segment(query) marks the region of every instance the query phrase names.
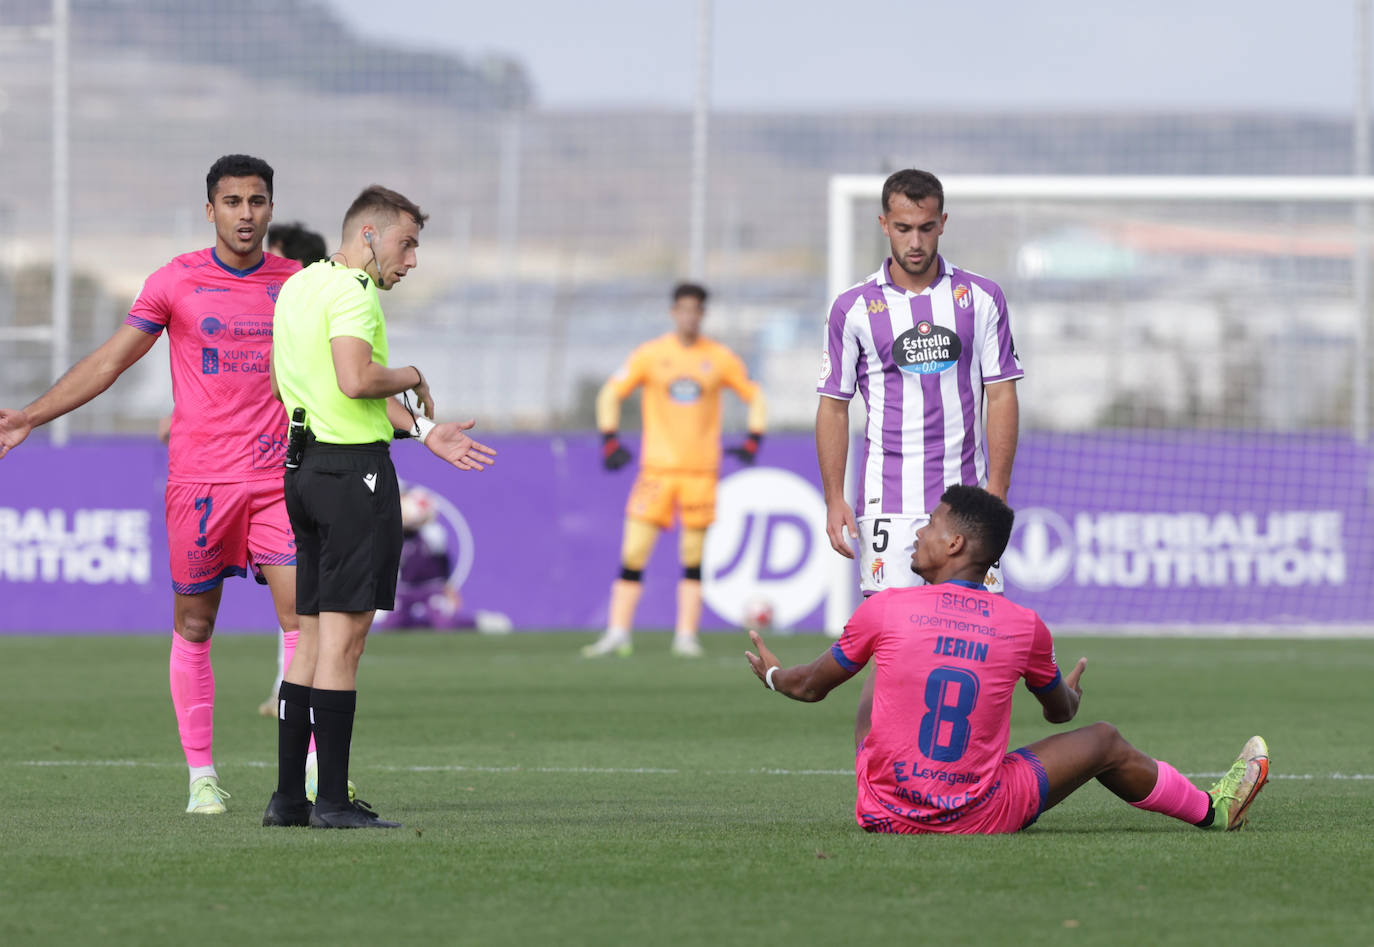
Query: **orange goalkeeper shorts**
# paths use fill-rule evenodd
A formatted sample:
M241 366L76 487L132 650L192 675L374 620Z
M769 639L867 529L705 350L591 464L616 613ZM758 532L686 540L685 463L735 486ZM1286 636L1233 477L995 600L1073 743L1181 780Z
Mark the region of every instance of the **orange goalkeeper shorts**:
M675 509L685 528L705 529L713 522L715 514L715 498L717 478L714 473L664 473L641 469L631 490L626 508L626 516L650 523L664 529L672 528Z

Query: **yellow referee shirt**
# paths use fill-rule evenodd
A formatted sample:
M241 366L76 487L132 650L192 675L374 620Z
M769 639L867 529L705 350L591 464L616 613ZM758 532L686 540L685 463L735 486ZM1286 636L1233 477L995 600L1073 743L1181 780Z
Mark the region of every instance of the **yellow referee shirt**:
M366 272L329 261L319 261L300 271L285 282L276 303L273 330L272 361L278 387L289 418L296 407L305 407L308 427L319 441L331 444L365 444L392 440L394 430L386 415L386 398L348 398L339 388L330 342L340 336L359 338L371 345L373 361L386 366L388 354L385 320L376 286Z

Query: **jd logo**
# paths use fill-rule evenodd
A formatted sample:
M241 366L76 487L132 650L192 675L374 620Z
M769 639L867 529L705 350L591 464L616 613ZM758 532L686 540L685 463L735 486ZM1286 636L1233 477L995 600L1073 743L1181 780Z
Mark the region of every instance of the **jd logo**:
M707 535L703 564L703 593L707 605L725 620L743 625L746 607L764 599L772 606L774 624L784 628L810 615L823 601L828 581L824 502L817 489L799 475L779 469L765 468L738 472L722 480L718 488L716 521Z
M1068 522L1056 512L1045 508L1029 508L1017 511L1015 523L1009 544L1001 559L1007 578L1013 585L1029 591L1041 591L1049 589L1058 584L1067 576L1072 566L1075 546L1074 533Z

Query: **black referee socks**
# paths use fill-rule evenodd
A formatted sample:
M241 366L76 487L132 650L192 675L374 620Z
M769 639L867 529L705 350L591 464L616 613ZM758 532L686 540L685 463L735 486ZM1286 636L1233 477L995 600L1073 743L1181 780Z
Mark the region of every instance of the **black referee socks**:
M305 782L306 760L311 731L310 716L310 688L283 681L278 689L278 739L279 777L277 792L289 799L299 802L306 802Z
M316 804L327 803L326 808L344 808L349 802L347 785L348 779L350 747L357 699L357 690L341 691L314 688L309 691L310 709L313 715L318 767L318 791Z

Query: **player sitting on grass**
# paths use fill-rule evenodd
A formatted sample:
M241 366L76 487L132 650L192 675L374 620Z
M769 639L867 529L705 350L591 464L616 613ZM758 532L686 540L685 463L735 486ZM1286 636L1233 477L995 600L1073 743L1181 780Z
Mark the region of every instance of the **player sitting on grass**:
M1093 778L1131 805L1177 818L1202 828L1233 830L1245 825L1247 809L1268 778L1268 748L1260 736L1251 737L1228 772L1207 792L1195 787L1171 765L1140 752L1106 722L1051 736L1006 754L1014 685L1023 676L1052 724L1071 721L1079 710L1085 657L1064 678L1056 665L1051 635L1037 613L986 591L980 581L1006 548L1014 514L1001 500L977 486L947 488L927 525L919 529L911 566L929 585L881 591L866 600L851 617L840 640L810 664L783 669L755 631L749 634L759 653L746 653L753 671L766 686L798 701L817 702L875 658L875 686L871 705L861 706L856 726L857 821L867 831L894 833L999 833L1020 831Z

